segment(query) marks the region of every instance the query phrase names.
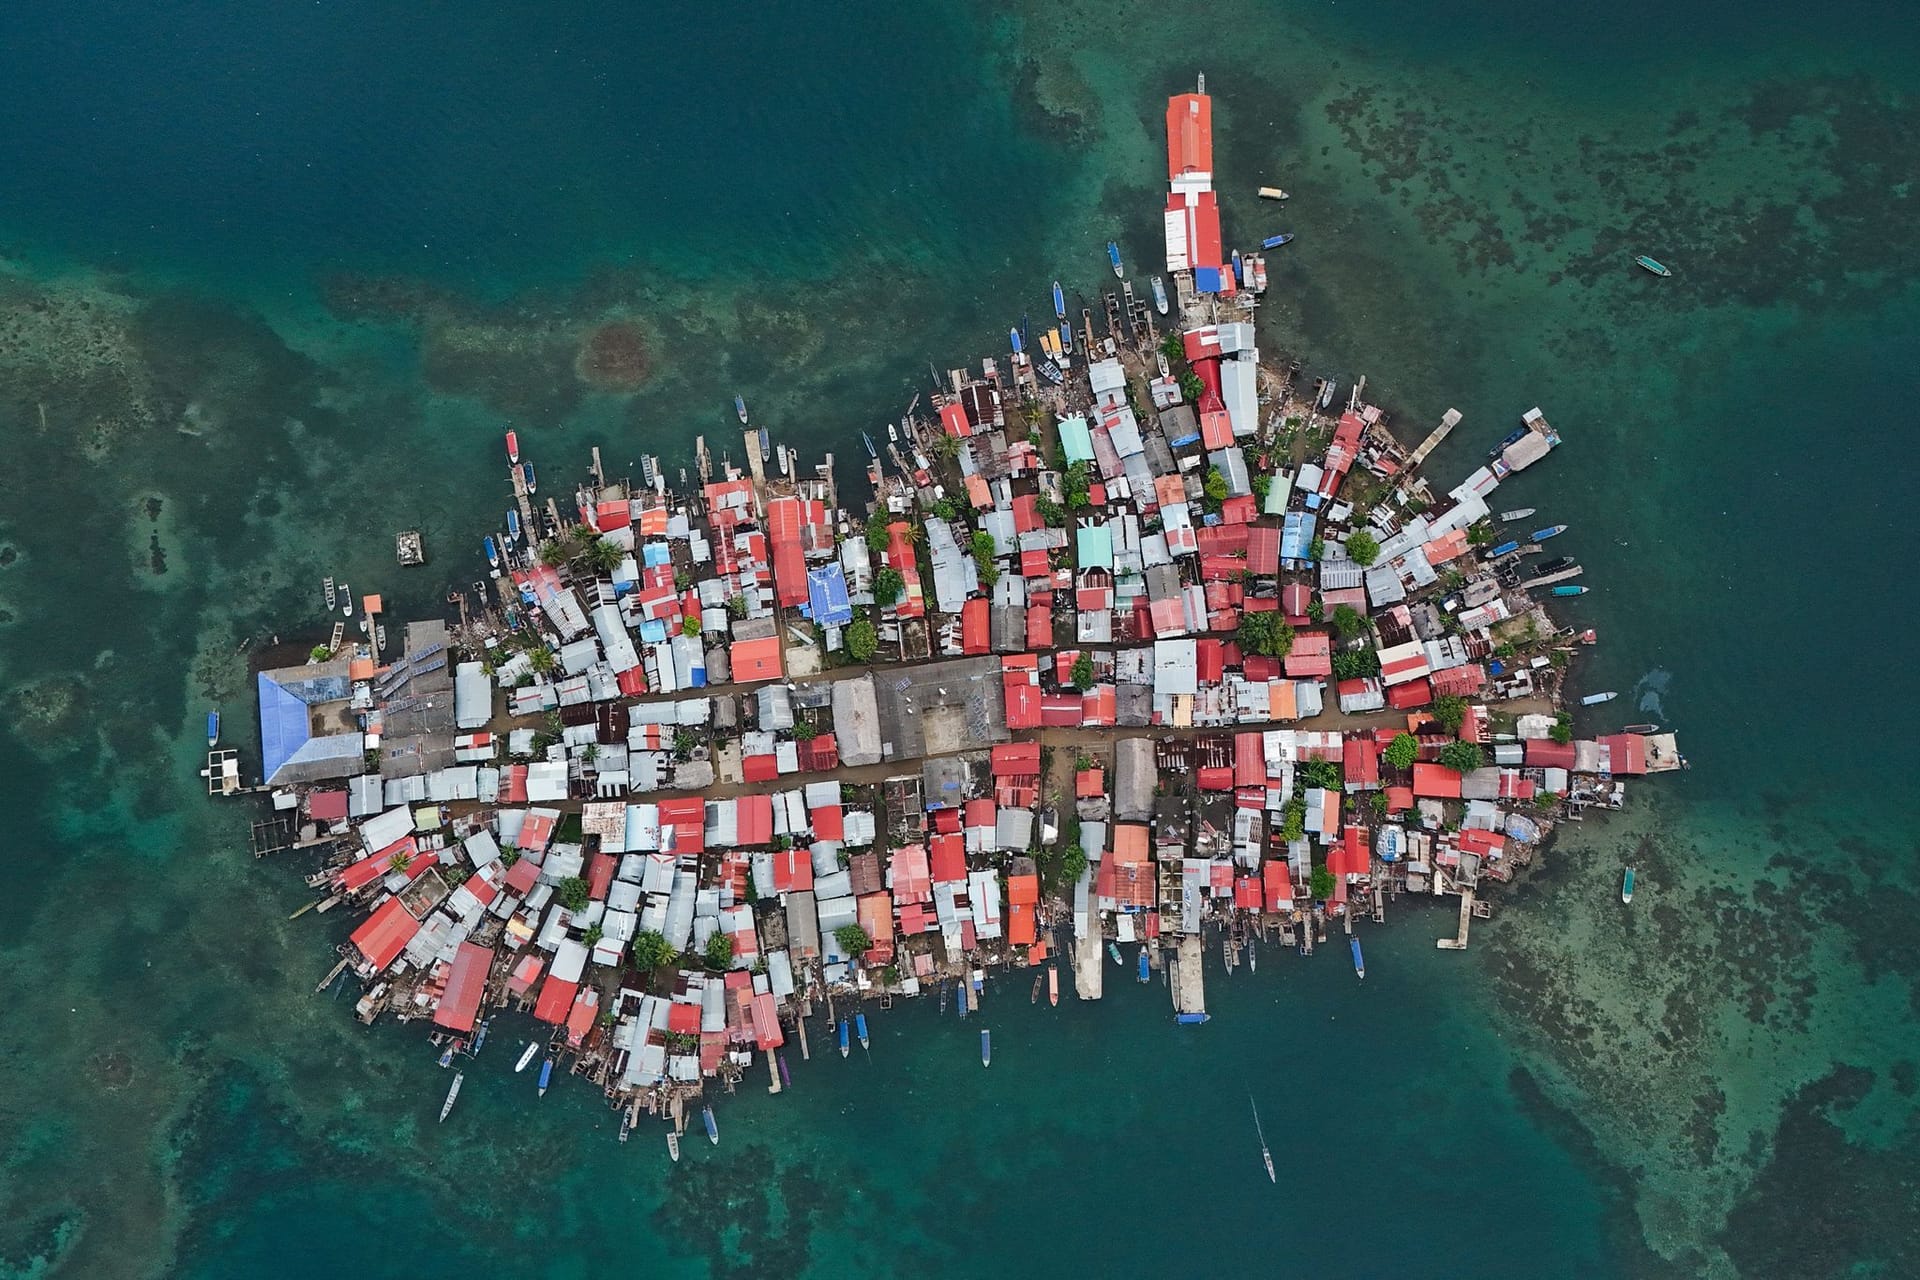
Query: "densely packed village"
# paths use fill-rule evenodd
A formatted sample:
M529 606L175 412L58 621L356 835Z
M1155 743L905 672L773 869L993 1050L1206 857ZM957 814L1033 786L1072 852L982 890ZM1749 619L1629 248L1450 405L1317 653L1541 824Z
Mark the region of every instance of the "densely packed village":
M1555 822L1622 801L1624 779L1683 766L1671 735L1638 730L1579 737L1561 696L1570 657L1595 637L1552 620L1546 592L1578 572L1500 523L1490 499L1560 442L1536 409L1462 482L1436 493L1417 466L1459 414L1410 453L1363 395L1258 359L1253 325L1265 263L1223 255L1211 181L1210 102L1202 92L1169 101L1168 315L1108 294L1104 337L1086 312L1035 343L1015 330L1014 352L948 375L870 450L864 515L843 507L832 457L810 470L748 426L739 467L699 446L698 478L673 485L655 459L623 481L593 464L573 494L539 500L531 464L508 442L517 516L488 548L498 565L451 619L409 622L390 656L377 595L346 600L362 634L317 646L307 664L258 672L263 780L292 847L318 851L317 906L356 913L332 980L361 982L360 1016L428 1019L450 1058L476 1049L492 1010L520 1008L551 1031L542 1055L601 1085L630 1125L643 1108L682 1121L686 1102L716 1079L730 1089L759 1053L775 1090L817 1011L839 1032L870 1001L928 993L977 1010L988 972L1013 968L1097 1000L1107 973L1166 981L1174 1017L1205 1020L1205 952L1249 964L1262 946L1306 952L1407 897L1458 897L1456 945Z

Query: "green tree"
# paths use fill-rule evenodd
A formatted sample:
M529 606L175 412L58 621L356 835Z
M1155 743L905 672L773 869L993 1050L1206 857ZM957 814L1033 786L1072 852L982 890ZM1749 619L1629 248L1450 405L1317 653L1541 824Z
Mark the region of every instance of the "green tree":
M589 927L583 934L582 941L589 948L594 948L604 937L604 931L602 925L596 924Z
M1470 527L1468 531L1467 538L1470 545L1477 546L1487 545L1493 542L1495 536L1495 532L1491 524L1485 521L1481 521Z
M1324 604L1322 600L1316 596L1309 600L1306 612L1309 621L1317 624L1323 621L1325 617Z
M865 539L870 551L876 554L884 552L888 546L890 537L886 523L881 519L876 517L867 524L865 530Z
M595 537L583 547L583 556L589 566L597 573L607 573L620 564L626 553L620 546L604 538Z
M316 663L322 663L328 661L332 655L330 647L324 644L316 644L310 651L310 660Z
M539 557L543 563L551 567L559 567L572 557L573 549L571 542L555 539L542 543L539 549Z
M958 518L958 508L952 499L943 497L933 504L933 514L939 518L948 521L952 521Z
M841 951L851 957L861 956L871 948L873 943L866 930L857 924L848 924L834 929L834 936Z
M1430 713L1438 724L1448 732L1454 734L1458 734L1465 717L1467 704L1463 698L1453 695L1442 695L1435 698L1430 708Z
M1310 881L1310 892L1315 899L1325 901L1334 895L1337 886L1334 874L1323 865L1316 865L1311 872Z
M732 935L717 929L710 936L703 949L703 957L708 968L715 970L724 970L730 966L734 956L735 947Z
M526 651L531 669L536 673L543 675L551 673L555 667L555 656L551 650L542 645Z
M702 634L703 625L699 616L690 614L682 617L682 633L689 636L698 637Z
M1341 790L1344 782L1343 766L1333 761L1322 759L1311 759L1301 762L1298 772L1302 785L1306 787L1316 787L1329 790Z
M1383 754L1385 761L1396 770L1404 771L1410 769L1417 759L1419 747L1418 741L1413 735L1406 733L1399 733L1389 743Z
M1372 565L1378 557L1380 549L1377 539L1365 529L1357 530L1350 534L1346 542L1346 546L1349 557L1356 563L1364 567Z
M1342 650L1334 653L1331 660L1334 676L1340 680L1358 679L1378 674L1380 670L1379 654L1369 647L1358 650Z
M863 663L869 661L877 650L878 638L876 628L870 619L862 617L854 620L846 629L844 638L848 653L856 662Z
M1282 840L1290 843L1304 837L1305 805L1304 797L1296 794L1283 808L1281 816L1280 833Z
M1376 817L1383 817L1388 813L1389 802L1384 791L1376 791L1371 794L1370 805Z
M1339 604L1335 608L1331 617L1331 626L1336 635L1345 640L1353 639L1367 631L1367 621L1364 615L1347 604Z
M590 886L587 880L581 877L575 876L560 880L556 892L561 903L569 913L577 913L586 907L590 899Z
M792 731L794 739L801 742L810 741L818 735L817 727L810 721L802 719L795 722Z
M1570 724L1557 721L1549 730L1550 739L1557 744L1567 744L1573 741L1573 730Z
M1439 762L1446 767L1465 773L1480 768L1484 763L1484 754L1477 744L1461 741L1456 741L1447 744L1439 753Z
M653 930L643 930L631 940L631 953L633 964L641 970L650 971L671 963L677 954L663 934Z
M1326 544L1324 538L1316 537L1309 542L1308 555L1310 560L1316 562L1324 558Z
M875 576L873 582L873 590L876 601L885 606L892 606L898 601L905 588L904 576L896 568L888 567L880 570Z
M1189 368L1179 374L1178 381L1182 394L1186 401L1197 404L1205 391L1205 384L1198 374Z
M1283 658L1290 650L1294 635L1292 628L1277 611L1243 612L1236 634L1237 640L1243 652Z
M1075 688L1083 692L1092 687L1095 677L1093 661L1090 654L1082 652L1073 663L1071 670L1071 679Z
M1091 505L1092 470L1090 463L1082 459L1069 465L1063 477L1063 485L1068 507L1074 509L1084 509Z
M1182 336L1177 333L1169 333L1161 340L1160 351L1170 363L1184 359L1184 342Z
M1087 868L1089 861L1086 851L1078 843L1069 846L1060 854L1059 873L1063 883L1071 884L1078 881Z
M736 594L728 598L726 606L731 616L736 619L744 619L747 615L748 603L744 595Z
M1216 504L1223 503L1229 493L1229 483L1223 472L1217 467L1210 467L1203 482L1203 491L1206 498Z
M1253 475L1250 479L1250 488L1260 507L1264 509L1267 500L1271 490L1272 478L1269 474L1260 473Z
M1036 510L1047 527L1063 527L1066 517L1066 510L1060 503L1045 495L1039 495L1036 500Z

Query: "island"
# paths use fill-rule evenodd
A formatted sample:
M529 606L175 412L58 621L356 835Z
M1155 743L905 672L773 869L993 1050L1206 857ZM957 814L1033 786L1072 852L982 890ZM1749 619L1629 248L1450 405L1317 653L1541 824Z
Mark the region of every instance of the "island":
M357 983L359 1019L423 1020L449 1069L480 1051L499 1011L522 1011L539 1035L507 1050L545 1091L557 1069L603 1090L624 1141L646 1113L666 1121L672 1153L695 1111L717 1143L712 1100L759 1066L778 1093L796 1056L848 1051L893 1000L925 995L964 1019L1005 1000L1100 999L1107 979L1165 984L1170 1019L1204 1023L1209 950L1230 970L1328 945L1364 979L1363 931L1417 898L1457 898L1458 926L1437 945L1456 949L1559 823L1623 804L1627 779L1686 767L1673 736L1650 724L1585 733L1568 679L1593 631L1557 622L1548 606L1584 592L1581 566L1550 551L1561 529L1507 495L1562 439L1539 408L1526 410L1471 473L1438 491L1420 466L1463 417L1452 409L1410 450L1364 388L1260 357L1253 322L1269 279L1262 251L1224 253L1213 174L1211 103L1202 87L1169 100L1164 274L1136 296L1117 242L1107 247L1115 285L1075 316L1056 282L1052 324L1011 329L1008 352L942 375L874 440L857 502L843 496L833 455L808 465L736 403L741 462L699 440L692 476L645 457L627 477L608 476L597 449L541 486L516 429L504 439L512 508L485 544L487 576L389 640L382 596L324 583L329 620L304 663L258 670L259 768L210 737L209 791L270 795L254 851L310 859L311 911L352 913L353 930L319 989ZM439 1115L453 1110L463 1076L455 1069ZM398 552L421 573L417 532Z

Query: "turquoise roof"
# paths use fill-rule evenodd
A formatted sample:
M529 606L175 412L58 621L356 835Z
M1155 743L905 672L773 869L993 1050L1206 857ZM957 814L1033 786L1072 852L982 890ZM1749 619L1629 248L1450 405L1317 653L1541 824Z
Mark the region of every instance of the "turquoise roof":
M1080 568L1112 568L1114 564L1111 533L1107 524L1080 526L1077 532L1077 563Z

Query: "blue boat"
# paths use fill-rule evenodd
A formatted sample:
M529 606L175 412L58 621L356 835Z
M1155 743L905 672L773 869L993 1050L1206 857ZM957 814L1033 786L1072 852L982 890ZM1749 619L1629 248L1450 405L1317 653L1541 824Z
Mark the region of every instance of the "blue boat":
M1062 354L1070 353L1072 349L1072 331L1069 323L1063 319L1059 326L1058 332Z
M1061 283L1057 279L1052 286L1052 294L1057 318L1064 320L1067 315Z
M1138 962L1137 966L1138 980L1142 983L1150 982L1150 964L1147 947L1143 944L1138 955Z
M534 468L532 462L526 462L521 465L527 491L530 495L537 492L537 483Z
M780 1080L783 1089L791 1087L791 1080L787 1062L783 1055L776 1052L775 1056Z
M710 1143L717 1146L719 1140L717 1123L710 1104L703 1105L702 1112L703 1124Z
M549 1056L543 1063L538 1082L538 1096L544 1096L548 1089L554 1064L554 1060Z
M1560 585L1552 588L1550 594L1555 597L1575 597L1586 593L1590 589L1583 585Z
M963 982L956 988L958 1015L962 1020L967 1016L969 1008L969 994L966 986Z
M1124 275L1120 250L1116 242L1110 241L1107 247L1109 259L1116 277L1120 277Z
M517 509L510 507L506 512L507 542L511 544L519 540L521 532L521 523Z
M1123 957L1117 943L1110 941L1108 945L1108 951L1111 958L1116 965L1124 965Z
M760 454L763 461L771 461L773 457L773 451L770 440L770 433L768 428L762 426L758 431L758 445Z
M1271 249L1279 247L1291 242L1296 237L1291 233L1284 233L1266 238L1262 243L1262 249Z
M1176 1022L1181 1025L1200 1025L1209 1021L1210 1015L1204 1012L1182 1013L1176 1016Z
M1023 350L1023 345L1020 333L1018 328L1010 327L1009 334L1011 347L1014 354L1021 354Z
M1492 557L1496 557L1516 551L1521 544L1517 541L1511 540L1495 547L1487 554Z
M869 1049L870 1043L867 1025L863 1012L857 1012L855 1016L856 1036L864 1051Z
M990 1066L991 1056L990 1030L983 1028L981 1032L981 1059L984 1068Z
M218 708L208 711L207 720L207 739L209 748L215 746L219 740L220 718Z
M850 1023L843 1018L837 1025L837 1036L839 1052L843 1059L850 1055Z
M1360 941L1357 937L1350 937L1350 949L1355 970L1358 978L1364 979L1365 975L1364 963Z
M498 568L500 563L499 553L495 540L492 535L487 535L484 539L484 550L490 567Z
M1558 524L1535 531L1528 536L1533 540L1542 541L1551 538L1565 531L1569 527L1564 524Z

